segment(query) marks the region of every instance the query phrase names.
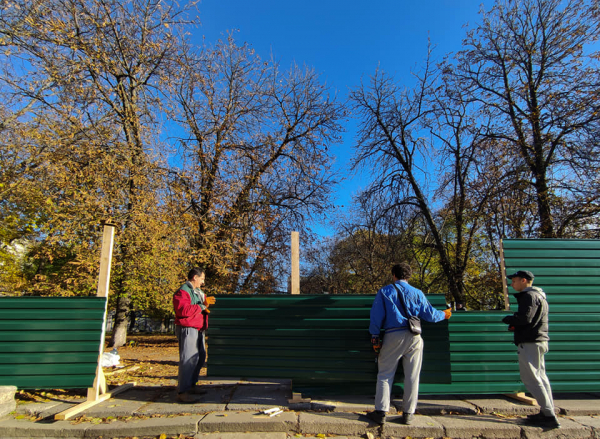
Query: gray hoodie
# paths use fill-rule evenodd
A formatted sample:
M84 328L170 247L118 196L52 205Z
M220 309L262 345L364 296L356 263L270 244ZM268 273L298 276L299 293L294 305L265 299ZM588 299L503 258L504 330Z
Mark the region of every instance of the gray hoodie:
M504 318L502 321L510 326L514 326L514 343L518 345L525 342L537 342L549 340L548 331L548 305L545 294L541 288L532 286L514 294L518 304L518 308L517 312Z

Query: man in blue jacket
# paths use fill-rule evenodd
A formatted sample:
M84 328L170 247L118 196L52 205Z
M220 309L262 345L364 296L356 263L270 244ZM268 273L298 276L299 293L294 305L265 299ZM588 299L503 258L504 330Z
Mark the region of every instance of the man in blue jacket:
M401 421L405 424L412 424L418 398L418 391L423 351L423 340L419 334L413 334L409 329L408 317L415 316L429 322L439 322L450 318L451 310L440 311L435 309L424 296L423 292L409 285L407 281L411 275L411 269L407 262L392 266L392 275L394 283L386 286L378 291L371 309L370 318L370 331L375 352L379 351L377 383L375 401L375 410L366 414L368 418L381 425L385 423L385 417L390 405L391 390L398 363L402 359L404 375L403 416ZM381 345L381 330L385 331L385 336Z

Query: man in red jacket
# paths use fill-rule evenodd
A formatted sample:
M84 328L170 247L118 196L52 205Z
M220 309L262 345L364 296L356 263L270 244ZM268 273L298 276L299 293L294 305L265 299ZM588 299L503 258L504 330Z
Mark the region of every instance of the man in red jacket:
M173 302L175 314L175 331L179 344L179 357L178 392L177 399L184 403L192 403L196 401L190 394L201 394L206 393L197 386L201 369L205 362L206 356L204 331L206 330L208 322L208 306L215 303L215 297L206 297L200 288L204 284L205 276L204 270L200 268L193 268L188 275L188 281L177 290L173 297Z

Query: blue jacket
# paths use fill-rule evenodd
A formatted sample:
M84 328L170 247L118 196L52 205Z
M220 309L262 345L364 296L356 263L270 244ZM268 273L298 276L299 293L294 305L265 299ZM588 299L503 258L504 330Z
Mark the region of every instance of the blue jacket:
M372 306L370 314L370 325L369 330L372 335L379 335L381 331L391 332L408 329L408 319L403 313L403 308L393 283L382 288L378 291ZM409 285L406 281L397 281L395 284L403 294L407 312L429 322L438 322L444 320L445 316L444 312L435 309L429 302L422 291Z

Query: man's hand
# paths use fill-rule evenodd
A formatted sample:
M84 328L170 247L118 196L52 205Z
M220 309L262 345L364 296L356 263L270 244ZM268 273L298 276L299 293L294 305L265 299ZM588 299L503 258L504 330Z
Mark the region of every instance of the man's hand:
M375 353L379 354L380 351L382 346L382 343L380 338L379 335L372 335L371 340L372 345L375 352Z
M445 319L451 319L449 318L453 315L452 314L451 308L448 308L443 311L445 315Z
M216 300L217 299L213 296L206 296L204 303L204 305L209 306L215 304Z

